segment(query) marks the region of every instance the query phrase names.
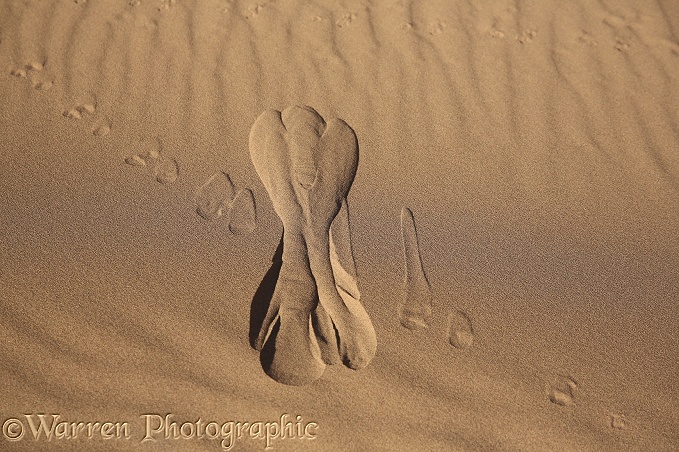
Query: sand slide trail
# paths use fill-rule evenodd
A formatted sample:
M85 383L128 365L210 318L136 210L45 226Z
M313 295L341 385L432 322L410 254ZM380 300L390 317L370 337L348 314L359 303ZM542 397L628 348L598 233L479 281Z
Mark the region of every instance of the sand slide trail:
M250 150L253 163L269 194L276 212L283 222L283 244L282 265L271 307L279 310L280 330L275 338L276 350L269 371L273 379L290 384L305 384L319 377L324 367L317 344L310 328L315 296L337 331L339 352L342 361L351 368L365 367L375 354L376 344L375 333L368 315L356 297L357 287L346 270L332 264L332 260L339 261L338 250L345 256L348 251L330 244L351 239L341 228L332 241L330 237L332 224L344 204L358 166L358 143L353 130L340 119L327 123L310 107L290 107L282 112L274 111L263 112L253 126L250 136ZM274 316L273 312L267 316L255 346L260 348ZM317 323L322 330L329 330L325 314L316 315ZM339 280L335 279L333 268L337 268ZM346 229L349 220L343 220Z

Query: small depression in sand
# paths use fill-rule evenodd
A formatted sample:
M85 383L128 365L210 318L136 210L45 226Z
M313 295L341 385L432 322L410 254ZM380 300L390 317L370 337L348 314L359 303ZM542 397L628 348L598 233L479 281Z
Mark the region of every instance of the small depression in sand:
M254 195L250 189L246 188L240 190L235 197L229 213L229 230L234 234L246 234L255 231L257 220L256 205Z
M231 208L236 194L235 187L228 173L221 171L215 173L211 176L196 190L194 198L196 205L196 213L204 219L209 221L218 219L227 211Z
M137 146L138 152L125 158L125 163L131 166L138 167L146 167L157 182L163 184L169 184L176 181L180 172L178 162L173 158L164 155L162 143L158 137L151 139L143 139Z
M557 376L552 384L546 387L547 394L551 402L557 405L564 406L571 406L575 405L576 392L578 385L576 381L570 376Z
M448 316L448 339L450 344L457 349L467 349L473 344L475 334L471 319L468 314L461 310L457 310Z

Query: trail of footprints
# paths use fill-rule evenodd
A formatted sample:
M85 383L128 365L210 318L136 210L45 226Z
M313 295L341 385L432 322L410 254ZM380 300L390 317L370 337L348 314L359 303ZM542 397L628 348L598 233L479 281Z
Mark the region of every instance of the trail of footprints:
M217 171L195 190L194 197L196 215L207 221L213 221L223 217L228 217L228 230L235 235L252 233L256 228L257 218L255 198L253 193L248 187L237 190L228 173L223 171ZM145 170L160 184L173 184L179 176L180 170L177 160L165 154L162 140L156 137L143 139L136 145L136 152L126 157L124 161L129 166Z
M251 190L247 187L237 191L228 174L221 172L217 172L198 188L195 195L196 211L204 220L214 220L222 216L225 212L229 213L228 230L234 234L245 234L254 231L257 222L255 198ZM177 160L167 155L163 150L163 143L157 138L143 140L137 144L135 152L124 159L125 163L133 167L147 170L159 184L172 184L177 180L180 170ZM62 111L62 116L70 120L92 119L91 134L102 138L111 132L111 122L105 117L97 117L97 101L93 98ZM10 71L12 76L29 80L35 89L43 91L49 90L53 84L51 80L41 75L45 67L45 63L33 61ZM173 5L176 0L163 0L162 5Z
M97 117L97 106L96 101L86 101L72 108L64 110L61 114L66 118L76 120L80 120L89 117L94 119L92 126L91 131L94 136L101 137L108 135L111 131L111 124L109 119L105 117ZM10 75L28 80L33 88L39 91L48 91L54 86L54 82L52 78L47 75L45 69L48 64L44 61L33 60L22 66L10 70Z
M95 99L90 99L79 104L71 108L65 109L61 114L66 118L72 120L77 120L92 119L91 134L100 138L106 136L111 132L111 122L107 117L98 115L97 103Z
M404 297L398 309L399 321L403 327L412 330L419 330L429 328L432 312L432 298L431 287L424 268L419 248L419 241L413 211L407 207L403 207L401 213L401 229L404 253L405 274L403 291ZM449 313L446 320L446 336L450 345L458 350L466 350L473 345L475 338L475 331L472 319L466 311L457 309ZM573 377L566 375L557 375L552 382L545 385L545 393L548 400L553 404L564 407L572 407L576 405L576 400L579 384ZM611 429L620 430L627 428L627 419L624 414L616 413L609 413L607 420L607 424Z
M249 188L236 189L228 174L224 172L216 172L195 191L196 213L205 220L214 220L219 218L227 211L229 215L228 228L232 234L250 234L256 227L257 218L254 194ZM167 155L163 150L163 145L159 138L144 139L136 145L136 152L124 158L125 163L133 167L147 170L159 184L172 184L177 180L180 170L177 160ZM91 131L94 136L103 137L111 133L111 122L105 117L97 117L97 101L94 98L62 111L62 116L70 120L93 119ZM41 75L45 67L45 63L33 61L10 71L12 76L29 80L35 89L43 91L49 90L53 84L51 80ZM176 0L162 0L161 6L169 6L174 4ZM140 2L129 2L136 5Z
M39 91L47 91L51 89L53 85L52 79L45 75L43 71L45 67L44 62L32 61L22 66L10 70L10 74L15 77L27 79L33 88Z

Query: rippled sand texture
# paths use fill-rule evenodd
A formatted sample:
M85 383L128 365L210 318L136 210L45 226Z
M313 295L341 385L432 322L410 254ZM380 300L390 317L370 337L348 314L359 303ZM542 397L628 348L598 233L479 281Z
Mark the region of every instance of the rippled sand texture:
M141 413L174 413L179 419L274 420L286 412L319 423L317 440L274 441L275 450L676 450L679 443L678 344L679 292L679 5L671 0L420 1L70 0L0 0L0 415L0 420L31 412L57 412L74 420L126 419L138 426ZM327 366L322 377L302 387L285 386L268 377L247 338L253 297L274 288L262 285L284 230L251 159L248 147L250 130L261 112L309 104L324 118L340 118L352 127L360 143L360 162L347 200L351 208L351 244L361 301L374 326L378 350L369 365L358 371L339 365ZM417 252L428 286L432 309L425 328L403 328L400 305L406 300L402 206L416 221ZM216 441L144 442L142 450L218 450ZM55 450L110 450L104 440L49 444ZM328 351L334 338L319 312L310 322ZM0 450L35 450L36 443L0 440ZM241 450L264 450L264 441L242 439ZM134 451L141 447L137 439L115 444ZM213 186L209 183L216 174L229 175Z

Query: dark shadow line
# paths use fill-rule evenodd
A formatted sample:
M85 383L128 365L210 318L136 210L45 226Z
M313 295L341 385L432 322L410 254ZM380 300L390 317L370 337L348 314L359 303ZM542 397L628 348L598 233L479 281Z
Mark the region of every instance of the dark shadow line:
M283 237L282 235L278 246L272 258L272 264L263 278L259 286L252 299L250 309L250 321L249 336L250 344L253 348L256 340L258 336L271 303L279 275L282 266L283 244Z

